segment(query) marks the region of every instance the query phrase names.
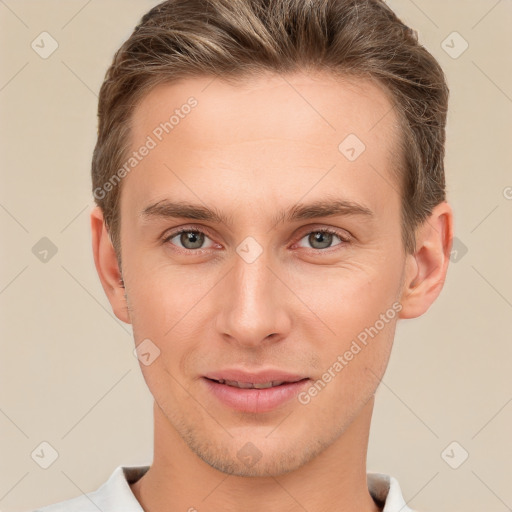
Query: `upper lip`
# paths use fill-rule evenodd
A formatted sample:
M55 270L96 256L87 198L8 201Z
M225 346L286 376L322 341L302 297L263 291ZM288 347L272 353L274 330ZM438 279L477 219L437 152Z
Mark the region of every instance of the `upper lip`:
M306 376L272 369L262 370L253 372L249 372L233 368L210 372L205 375L206 378L216 380L225 380L257 384L266 383L275 381L294 382L307 378Z

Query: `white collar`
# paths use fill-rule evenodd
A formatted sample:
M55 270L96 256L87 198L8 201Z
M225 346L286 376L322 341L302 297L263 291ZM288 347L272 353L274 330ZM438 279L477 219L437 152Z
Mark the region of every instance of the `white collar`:
M415 512L408 507L402 495L402 492L398 480L392 476L383 473L367 472L367 483L369 491L374 500L381 506L384 505L382 512Z

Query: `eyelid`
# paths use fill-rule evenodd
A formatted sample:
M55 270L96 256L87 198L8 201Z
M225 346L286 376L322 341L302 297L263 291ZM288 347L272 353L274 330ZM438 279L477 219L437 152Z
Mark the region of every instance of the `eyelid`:
M182 225L177 227L166 229L160 238L165 238L172 237L178 234L183 231L194 231L201 232L209 236L213 236L211 230L206 226L202 225L198 226L193 224L189 225Z
M311 233L318 232L327 232L335 235L339 237L342 241L347 243L354 240L354 237L351 233L344 229L332 226L320 225L308 225L301 228L300 235L296 239L297 242L301 240L305 236Z

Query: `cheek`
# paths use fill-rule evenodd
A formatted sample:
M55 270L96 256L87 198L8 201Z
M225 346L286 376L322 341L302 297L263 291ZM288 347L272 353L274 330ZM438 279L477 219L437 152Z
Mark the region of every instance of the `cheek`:
M390 304L388 308L381 308L374 305L368 305L368 309L362 312L355 308L353 314L348 307L340 311L335 320L333 315L331 324L337 335L318 340L315 349L322 356L321 368L318 372L311 387L307 391L301 403L311 403L315 417L336 423L355 415L359 409L375 392L384 374L391 352L396 324L397 314L395 301L395 308Z
M304 312L307 316L312 312L317 315L316 324L324 322L324 326L332 335L344 337L355 334L354 330L360 329L372 324L390 307L396 299L400 273L396 266L383 269L369 265L365 266L348 265L341 268L319 267L306 273L298 273L294 278L294 285L293 290L306 306Z
M394 263L396 268L388 267L386 273L380 269L367 267L335 269L325 270L324 279L302 278L298 284L304 292L302 298L309 308L304 310L303 329L307 332L306 337L314 342L314 348L321 356L321 364L320 377L330 369L330 374L325 375L325 382L332 380L333 384L329 384L332 393L335 389L343 394L346 398L370 391L380 378L389 358L400 306L395 293L399 283L399 270ZM329 400L330 393L326 392L323 399ZM358 385L365 389L358 390Z
M137 344L148 338L155 345L160 353L158 365L142 366L145 377L154 380L168 379L168 375L156 376L165 371L174 376L186 373L187 361L205 341L205 334L208 330L209 309L213 294L209 295L208 291L214 287L217 277L211 275L212 271L197 272L190 266L179 267L166 264L149 268L145 263L137 264L133 260L131 268L137 268L137 275L132 275L128 285L128 296L132 310L131 315L134 338Z
M167 263L156 262L149 258L137 257L137 254L133 254L131 259L126 261L127 275L125 280L127 292L132 310L132 323L134 328L147 329L160 338L183 317L198 304L202 297L211 286L212 276L208 277L205 272L199 272L193 266L187 265L180 266Z

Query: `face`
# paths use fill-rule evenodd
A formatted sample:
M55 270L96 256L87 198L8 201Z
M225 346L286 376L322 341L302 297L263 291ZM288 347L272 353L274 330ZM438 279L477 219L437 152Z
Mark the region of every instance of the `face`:
M406 259L401 242L399 187L391 171L397 164L397 120L385 93L373 83L341 81L322 75L293 74L286 77L268 75L233 86L210 77L157 86L143 99L133 114L132 150L147 145L151 148L122 181L121 211L122 268L129 311L117 315L132 324L136 344L149 348L148 364L140 368L162 415L197 455L216 469L236 475L278 475L298 468L339 439L373 396L387 365L398 317ZM205 376L218 376L228 369L257 373L266 370L286 372L303 381L265 390L239 389L210 381ZM175 205L193 204L197 210L190 217ZM161 127L178 108L172 129ZM258 465L247 464L246 454L260 458Z

